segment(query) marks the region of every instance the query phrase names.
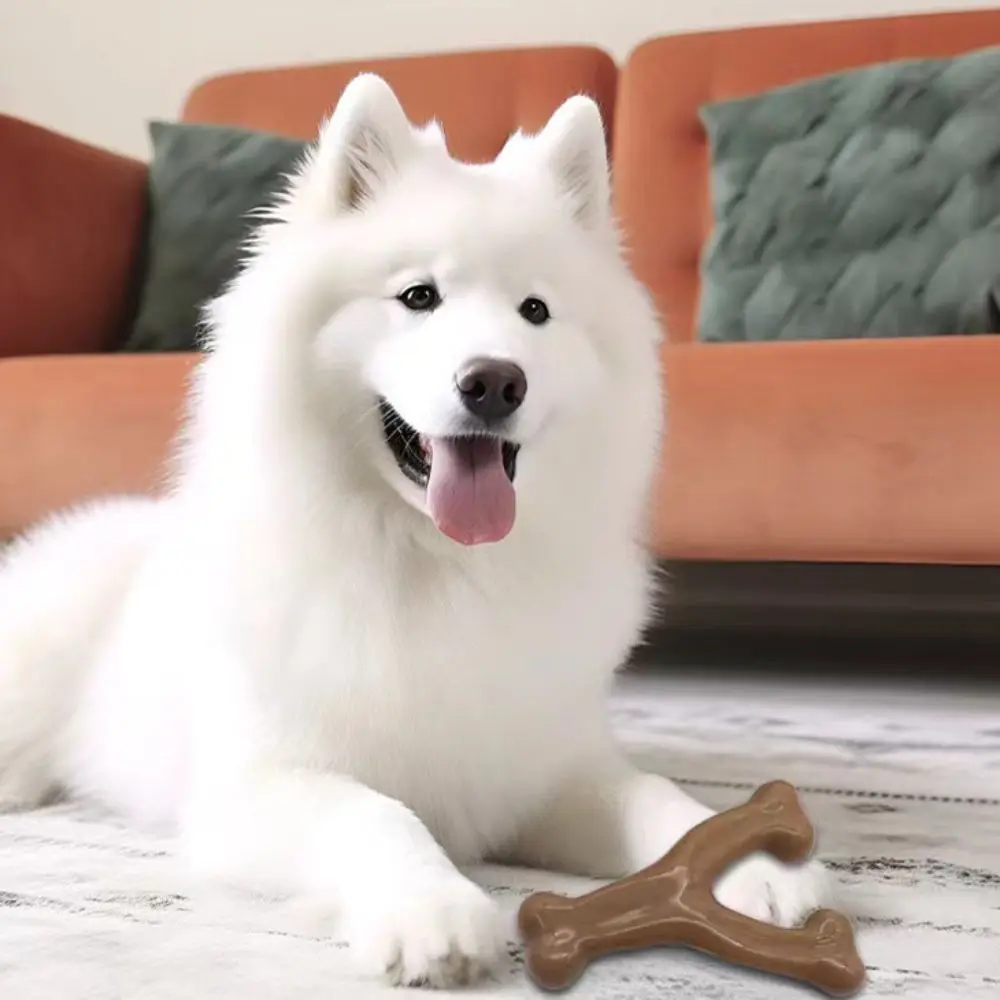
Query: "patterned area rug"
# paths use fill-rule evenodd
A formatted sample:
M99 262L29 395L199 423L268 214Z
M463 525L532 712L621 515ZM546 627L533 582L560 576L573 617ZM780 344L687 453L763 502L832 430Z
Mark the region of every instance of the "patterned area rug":
M883 687L696 678L625 677L611 705L618 731L643 765L676 778L717 808L737 804L760 782L783 776L797 784L820 834L819 852L843 882L844 905L857 917L860 949L870 972L863 997L975 1000L1000 997L1000 692L916 691L905 678ZM345 948L304 910L291 904L224 894L186 883L173 864L169 843L134 833L111 818L61 805L34 814L0 817L0 996L31 1000L170 1000L189 995L217 1000L373 1000L401 994L354 976ZM677 996L704 1000L777 1000L815 996L809 989L727 967L678 950L623 955L593 966L572 992L583 1000L651 1000ZM523 894L541 887L578 894L593 886L585 881L497 867L477 873L513 915ZM539 995L525 979L512 934L510 964L500 982L475 994L506 998Z

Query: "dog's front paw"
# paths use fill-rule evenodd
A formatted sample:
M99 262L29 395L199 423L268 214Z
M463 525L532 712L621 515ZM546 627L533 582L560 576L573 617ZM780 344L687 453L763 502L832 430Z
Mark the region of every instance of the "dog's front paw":
M765 855L757 855L737 864L718 883L715 894L719 902L728 908L753 918L786 927L796 926L817 908L833 905L835 895L833 882L828 872L819 862L813 861L803 865L785 865Z
M365 972L381 976L395 986L426 986L448 988L471 985L485 978L495 970L506 947L498 906L480 888L456 871L427 878L415 878L387 893L367 900L353 900L348 913L348 942Z

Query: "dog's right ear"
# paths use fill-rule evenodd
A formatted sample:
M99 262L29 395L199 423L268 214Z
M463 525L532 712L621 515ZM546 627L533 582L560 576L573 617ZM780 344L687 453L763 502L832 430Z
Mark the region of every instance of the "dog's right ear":
M414 130L394 92L380 76L365 73L355 77L346 87L331 116L323 125L311 157L300 175L294 200L307 197L310 210L334 215L359 209L371 200L413 152L417 146Z

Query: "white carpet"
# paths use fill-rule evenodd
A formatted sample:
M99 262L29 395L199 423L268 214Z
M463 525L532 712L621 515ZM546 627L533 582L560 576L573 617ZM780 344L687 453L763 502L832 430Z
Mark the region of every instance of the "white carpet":
M1000 687L990 691L917 690L905 678L880 686L840 683L827 685L686 677L627 678L611 706L619 733L645 765L682 780L707 801L721 808L742 801L758 783L781 776L797 783L820 835L820 852L844 881L846 900L859 920L859 946L870 972L863 996L975 1000L1000 997ZM131 832L112 820L68 806L0 819L0 997L21 1000L280 1000L366 1000L400 994L354 977L344 946L318 930L310 915L286 904L212 892L186 882L172 863L169 843ZM659 951L621 956L591 967L572 994L595 1000L777 1000L815 995L808 989L723 966L681 951ZM587 882L494 867L479 872L513 914L525 892L541 887L577 893L592 887ZM484 994L506 998L539 995L526 981L512 940L510 969Z

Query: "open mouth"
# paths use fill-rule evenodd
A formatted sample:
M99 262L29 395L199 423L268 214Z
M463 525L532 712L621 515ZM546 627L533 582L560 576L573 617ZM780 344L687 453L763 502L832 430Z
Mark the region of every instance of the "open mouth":
M385 439L400 469L407 478L422 488L428 487L432 463L433 443L405 421L386 399L380 397L379 406ZM478 439L499 443L503 468L509 480L513 483L516 475L517 457L520 446L512 442L489 435L470 435L448 439L457 442L472 442Z
M388 401L380 398L379 407L385 440L399 468L407 478L425 491L428 511L440 531L466 546L498 541L508 534L514 524L516 500L513 482L515 478L519 445L495 435L475 434L441 437L423 435L405 421Z

